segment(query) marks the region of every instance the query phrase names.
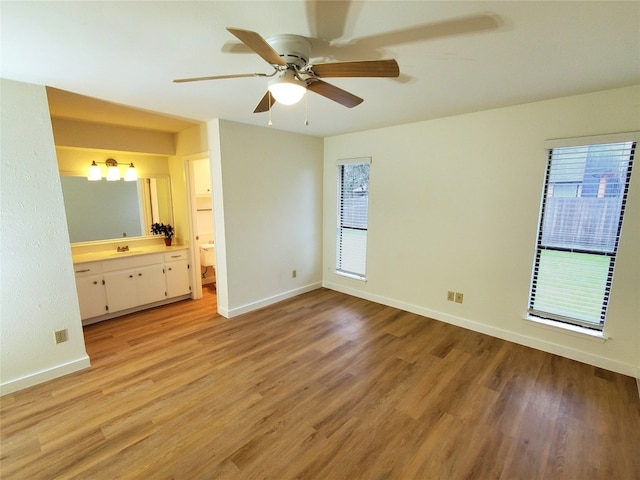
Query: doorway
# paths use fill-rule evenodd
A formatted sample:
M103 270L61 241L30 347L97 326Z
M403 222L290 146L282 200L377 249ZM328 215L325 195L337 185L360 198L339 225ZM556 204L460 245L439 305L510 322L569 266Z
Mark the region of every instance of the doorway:
M204 291L209 296L216 291L215 241L213 201L210 162L208 157L200 157L187 160L187 170L189 178L189 193L191 209L191 242L194 248L194 298L201 298Z

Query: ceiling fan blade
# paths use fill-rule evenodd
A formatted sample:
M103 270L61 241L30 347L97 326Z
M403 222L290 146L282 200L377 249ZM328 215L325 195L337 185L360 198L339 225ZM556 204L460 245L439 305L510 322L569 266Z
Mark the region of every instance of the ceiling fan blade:
M349 11L352 6L352 0L333 1L329 2L324 0L306 0L305 5L306 9L307 21L312 37L329 41L344 37L345 27Z
M273 48L256 32L234 28L227 28L227 30L235 36L270 64L274 65L287 66L287 64Z
M479 14L449 19L416 26L366 37L361 37L352 40L351 45L370 50L383 49L392 46L451 36L479 33L479 32L495 30L501 27L504 22L500 17L492 14Z
M398 77L400 73L398 65L395 59L387 60L360 61L342 62L338 62L313 65L311 70L319 77Z
M260 113L269 111L270 109L276 102L275 98L271 95L269 91L267 91L258 104L255 109L253 113Z
M315 80L308 83L307 89L336 102L348 108L352 108L363 102L363 99L335 86L320 80Z
M235 74L212 76L200 77L188 78L176 79L172 81L175 83L182 83L191 82L212 80L225 79L239 78L258 77L267 77L271 75L260 73L249 73L247 74Z

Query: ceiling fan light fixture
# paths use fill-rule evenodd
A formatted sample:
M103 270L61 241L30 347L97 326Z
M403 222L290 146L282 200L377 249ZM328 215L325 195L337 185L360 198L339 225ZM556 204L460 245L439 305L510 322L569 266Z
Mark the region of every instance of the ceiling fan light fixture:
M303 97L306 91L306 83L298 78L297 79L292 70L286 70L279 76L269 82L268 89L278 103L285 105L292 105L300 101Z

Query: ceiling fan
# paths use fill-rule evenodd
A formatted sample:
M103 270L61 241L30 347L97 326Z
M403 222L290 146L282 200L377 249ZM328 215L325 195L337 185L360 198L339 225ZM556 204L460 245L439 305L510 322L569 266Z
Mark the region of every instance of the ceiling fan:
M278 35L265 39L256 32L235 28L227 28L227 30L272 66L274 70L271 74L259 73L237 74L175 79L175 83L250 77L271 77L267 91L256 107L254 113L267 112L277 102L284 104L294 104L302 98L307 89L349 108L359 105L363 99L325 81L321 78L354 77L397 77L401 74L395 59L360 61L350 61L314 64L309 63L311 44L307 38L301 36L288 34Z

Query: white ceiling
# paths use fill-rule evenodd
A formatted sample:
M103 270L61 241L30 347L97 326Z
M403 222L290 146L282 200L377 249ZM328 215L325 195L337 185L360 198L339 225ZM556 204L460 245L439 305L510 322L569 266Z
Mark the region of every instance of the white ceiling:
M397 58L401 72L401 78L341 78L325 80L366 100L352 110L310 92L307 99L309 126L304 126L305 102L288 107L276 104L272 111L273 128L322 136L326 136L631 85L640 83L640 1L567 2L401 1L327 2L295 1L129 1L121 2L1 1L1 76L5 78L44 85L151 112L200 121L218 118L265 126L269 115L251 113L266 91L266 78L243 78L179 84L171 82L176 78L273 71L259 56L249 51L225 30L226 26L256 31L264 37L286 32L312 38L312 62ZM163 125L132 116L100 115L98 104L73 109L73 96L61 95L66 100L58 103L54 115L172 130L180 127Z

